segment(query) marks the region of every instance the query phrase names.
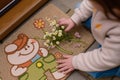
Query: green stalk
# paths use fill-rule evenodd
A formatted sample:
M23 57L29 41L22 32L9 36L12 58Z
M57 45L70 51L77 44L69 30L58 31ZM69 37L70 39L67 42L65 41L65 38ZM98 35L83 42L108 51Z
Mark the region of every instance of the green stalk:
M80 42L84 44L88 44L87 43L79 39L71 39L71 40L76 42Z
M56 48L63 52L71 55L72 54L74 53L70 51L64 49L58 45L56 45Z

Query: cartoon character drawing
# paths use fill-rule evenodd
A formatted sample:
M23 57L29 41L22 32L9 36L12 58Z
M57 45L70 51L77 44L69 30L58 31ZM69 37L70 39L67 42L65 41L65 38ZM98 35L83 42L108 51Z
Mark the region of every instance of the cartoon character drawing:
M44 48L40 48L38 41L37 41L34 39L28 38L28 36L24 34L19 34L16 40L14 41L10 44L5 47L5 52L7 55L7 56L9 63L13 65L12 69L11 67L11 72L13 76L18 76L19 78L19 80L47 80L47 76L45 74L46 71L50 71L55 79L60 79L64 77L65 76L64 74L57 71L56 66L57 65L55 61L55 56L52 54L48 53L48 51Z

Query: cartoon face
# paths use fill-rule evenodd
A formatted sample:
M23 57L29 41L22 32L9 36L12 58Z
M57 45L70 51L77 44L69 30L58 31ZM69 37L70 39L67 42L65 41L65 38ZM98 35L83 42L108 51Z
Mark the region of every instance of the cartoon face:
M28 61L34 57L37 53L39 49L39 45L37 41L33 39L28 39L28 41L26 45L20 50L15 52L12 54L8 55L8 61L12 64L16 64L16 65L24 63ZM8 49L10 45L9 44L6 48L7 51L7 47Z
M27 45L24 47L22 47L24 48L20 50L20 55L23 55L21 56L26 55L27 55L34 52L35 50L36 52L36 48L38 44L34 39L29 39ZM38 48L37 49L38 51Z

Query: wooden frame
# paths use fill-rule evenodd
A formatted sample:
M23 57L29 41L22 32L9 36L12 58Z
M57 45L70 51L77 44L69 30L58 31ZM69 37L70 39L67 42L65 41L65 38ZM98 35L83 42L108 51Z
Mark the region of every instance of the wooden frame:
M0 0L1 5L0 6L0 16L1 16L10 9L21 0L5 0L7 1L3 0Z
M1 41L12 31L22 22L27 18L34 12L38 9L49 0L21 0L20 2L7 12L7 13L0 17L0 41Z

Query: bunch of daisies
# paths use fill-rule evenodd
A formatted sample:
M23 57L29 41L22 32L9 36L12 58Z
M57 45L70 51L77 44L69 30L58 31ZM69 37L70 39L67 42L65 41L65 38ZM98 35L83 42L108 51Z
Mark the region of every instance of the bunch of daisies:
M52 31L50 32L45 32L44 36L43 37L44 41L45 39L44 45L48 47L48 48L52 48L60 44L60 42L67 39L68 35L65 31L64 33L65 26L60 26L57 22L56 20L51 20L47 19L47 21L48 21L50 26L52 27Z

